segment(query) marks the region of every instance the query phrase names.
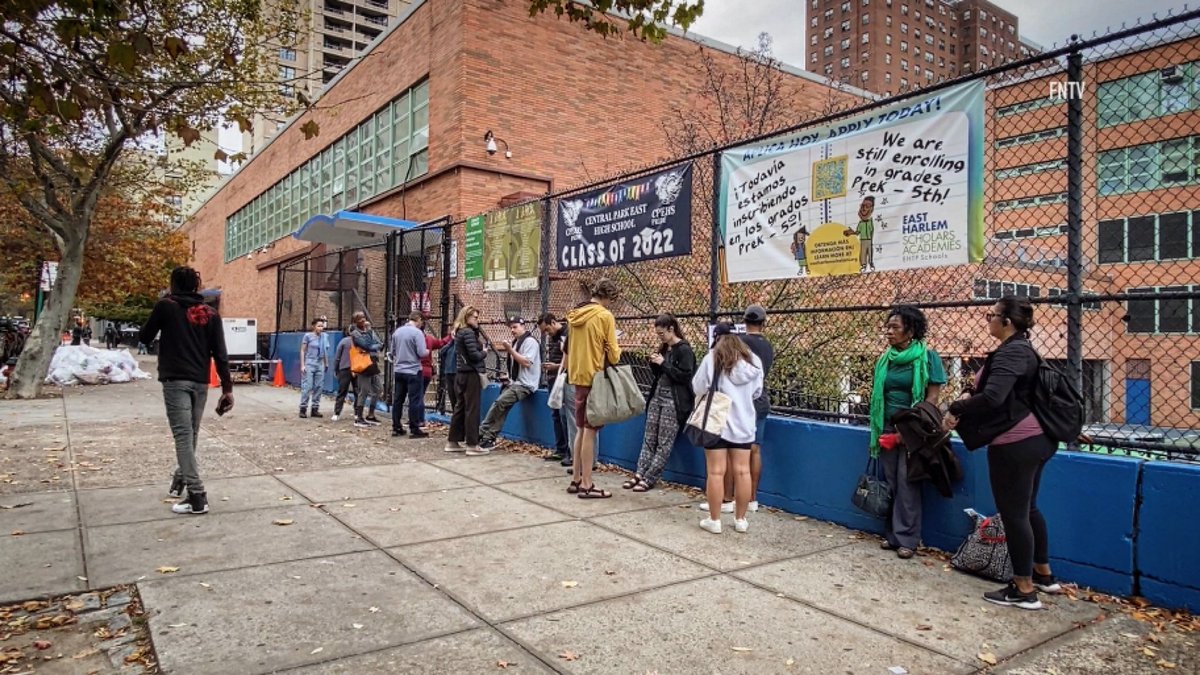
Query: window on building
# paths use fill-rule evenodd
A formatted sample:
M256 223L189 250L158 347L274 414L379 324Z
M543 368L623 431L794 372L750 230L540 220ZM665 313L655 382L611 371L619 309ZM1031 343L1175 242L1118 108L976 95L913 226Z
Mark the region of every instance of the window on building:
M1187 138L1176 139L1102 152L1098 154L1099 191L1101 195L1108 195L1200 183L1200 135Z
M833 34L833 27L828 27L824 29L823 36L826 39L830 39Z
M818 25L818 18L814 16L810 20L810 26L815 29Z
M934 57L932 53L933 52L925 52L924 55L925 61L929 63L933 63L934 61Z
M891 64L892 57L890 53L885 53L884 56L884 60L885 64Z
M815 63L818 61L818 57L817 52L813 51L810 55L810 61L811 63Z
M860 52L860 60L864 62L868 60L869 58L869 52L867 51L864 51Z
M296 61L296 54L295 50L287 48L279 48L279 56L280 60L292 61Z
M1170 213L1136 216L1125 219L1113 219L1101 221L1098 225L1098 262L1103 263L1116 263L1194 259L1200 254L1197 239L1200 235L1200 212L1179 211Z
M870 74L866 71L862 71L860 75L860 79L865 83L868 79L868 75Z
M892 38L891 34L885 34L884 40L885 44L886 45L890 46L892 43Z
M979 35L981 39L986 39L988 36L988 32L986 28L981 27L979 31Z
M841 59L840 64L842 68L848 68L850 65L850 59L847 57L845 57Z
M889 84L892 82L892 75L890 72L886 72L885 75L885 82Z
M907 24L902 22L900 25L900 29L902 34L907 34L908 32L908 26Z
M1184 297L1180 298L1157 297L1144 300L1127 300L1127 332L1146 334L1200 334L1200 299ZM1200 286L1179 285L1175 286L1145 287L1129 288L1126 292L1131 295L1143 295L1176 293L1183 294L1200 291Z
M224 255L227 262L255 250L292 232L312 215L351 208L361 201L428 173L429 117L429 86L427 80L408 90L335 141L327 148L261 194L226 220Z
M989 54L988 49L984 46L981 45L979 48L979 52L981 57L985 58L989 56Z
M844 50L848 49L850 45L850 40L851 39L847 38L841 40L840 45L841 49Z
M833 66L829 64L827 64L824 68L824 74L827 76L831 75L833 71Z
M841 5L841 12L844 13L849 12L850 8L850 2L843 2Z
M814 34L814 35L811 36L810 44L814 46L816 46L818 42L818 36Z
M861 44L868 44L869 42L869 34L865 33L861 35Z
M1191 408L1194 410L1200 410L1200 361L1193 361L1191 364Z
M900 85L901 89L907 89L909 85L909 83L907 79L902 77L901 79L900 77Z
M902 71L907 72L909 71L909 64L907 59L900 59L900 67Z
M967 20L971 18L971 10L965 10L962 15L963 20Z
M980 9L979 13L979 17L981 21L986 21L988 18L986 11Z
M1067 200L1067 194L1064 192L1007 200L997 201L994 204L996 211L1002 211L1013 210L1058 204L1065 204Z
M885 15L885 26L890 28L893 24L893 20L891 16L889 15Z
M927 69L925 69L924 73L926 81L932 81L933 77L933 74L931 70Z
M912 55L915 59L920 57L922 52L921 52L920 48L914 46L912 50Z
M284 81L291 80L295 79L295 68L288 66L280 66L280 80Z
M930 46L934 45L934 39L932 35L930 34L926 34L924 38L925 39L925 43Z
M901 14L903 15L907 15L909 10L907 5L901 5Z
M944 68L946 64L944 58L940 57L938 59L938 66Z
M870 21L869 16L868 14L863 14L861 17L861 24L864 25L868 25Z
M908 45L907 41L900 41L900 51L903 52L907 52L908 50Z
M824 18L827 20L831 20L833 15L833 10L831 9L827 9L824 14Z
M811 4L811 8L814 9L818 9L819 4L819 0L812 0Z
M833 45L825 45L823 52L824 56L831 57L833 52Z
M850 30L850 20L846 20L841 23L841 29L844 33L845 32Z

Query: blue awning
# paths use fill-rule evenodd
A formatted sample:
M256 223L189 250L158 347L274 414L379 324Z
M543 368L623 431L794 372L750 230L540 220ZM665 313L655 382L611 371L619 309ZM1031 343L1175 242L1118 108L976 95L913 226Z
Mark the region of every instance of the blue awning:
M330 215L317 215L312 217L293 234L294 238L304 241L326 244L331 247L355 247L381 241L394 232L408 230L420 225L416 222L343 210Z

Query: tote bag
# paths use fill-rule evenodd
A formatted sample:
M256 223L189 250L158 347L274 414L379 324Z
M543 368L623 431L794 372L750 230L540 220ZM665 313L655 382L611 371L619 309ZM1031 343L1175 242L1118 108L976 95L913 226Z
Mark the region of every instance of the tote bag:
M645 409L645 401L633 375L631 365L607 366L594 375L590 392L587 401L586 413L589 426L597 427L624 421L643 413Z
M562 408L563 402L563 393L565 388L566 378L566 373L565 368L560 368L559 372L554 381L549 394L548 401L548 407L557 410Z
M709 389L696 404L685 425L685 434L689 441L698 447L709 449L719 447L721 440L721 434L727 424L732 401L729 396L717 390L721 372L717 372Z
M350 369L353 374L358 375L365 375L369 377L379 373L379 369L375 361L367 351L362 349L355 345L350 344Z
M1013 572L1003 524L999 514L987 519L973 509L965 509L966 514L974 520L974 528L951 558L951 565L958 569L1003 583L1011 579Z

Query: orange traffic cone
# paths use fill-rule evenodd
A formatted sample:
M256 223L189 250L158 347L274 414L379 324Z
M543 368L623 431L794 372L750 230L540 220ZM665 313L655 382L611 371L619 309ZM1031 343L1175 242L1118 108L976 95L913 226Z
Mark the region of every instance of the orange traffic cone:
M275 363L275 373L274 373L272 386L279 388L286 387L286 383L284 375L282 360L276 360Z
M220 382L215 365L215 361L210 361L210 380L209 384L210 388L220 387Z

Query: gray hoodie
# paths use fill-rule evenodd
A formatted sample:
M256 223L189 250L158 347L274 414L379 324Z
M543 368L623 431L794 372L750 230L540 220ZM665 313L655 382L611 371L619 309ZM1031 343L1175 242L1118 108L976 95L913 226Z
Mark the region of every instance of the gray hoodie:
M730 412L726 425L721 434L722 439L735 443L752 443L756 435L756 413L754 401L762 394L764 379L761 361L756 355L751 354L753 365L743 360L739 359L731 371L721 375L717 390L729 396L731 400ZM692 387L697 397L707 393L713 379L713 354L711 350L703 359L692 380Z

